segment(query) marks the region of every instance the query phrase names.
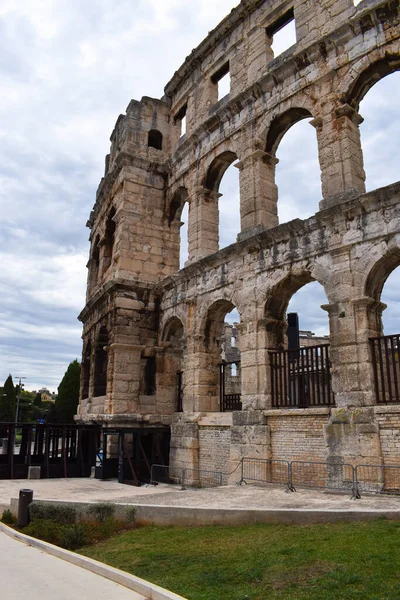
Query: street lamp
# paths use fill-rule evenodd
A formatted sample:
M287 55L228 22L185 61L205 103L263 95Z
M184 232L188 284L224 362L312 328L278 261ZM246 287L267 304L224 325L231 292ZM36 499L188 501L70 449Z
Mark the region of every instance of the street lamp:
M26 377L19 377L18 391L17 396L17 400L15 418L15 424L17 427L18 421L19 411L20 397L21 391L23 387L24 384L22 384L22 379L26 379Z

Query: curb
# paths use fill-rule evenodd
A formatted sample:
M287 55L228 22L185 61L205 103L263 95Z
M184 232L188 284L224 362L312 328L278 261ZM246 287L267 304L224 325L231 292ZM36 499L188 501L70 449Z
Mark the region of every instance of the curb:
M173 593L163 588L120 570L106 565L100 562L77 554L54 545L18 532L4 524L0 522L0 531L12 538L73 564L112 581L133 591L140 595L145 600L188 600L183 597Z

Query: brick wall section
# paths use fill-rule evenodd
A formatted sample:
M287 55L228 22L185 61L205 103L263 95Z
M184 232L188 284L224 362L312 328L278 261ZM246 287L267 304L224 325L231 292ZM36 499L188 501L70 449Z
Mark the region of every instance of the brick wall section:
M302 416L292 415L268 417L268 424L271 429L271 437L272 459L299 460L326 460L327 456L327 450L323 427L328 423L328 415L306 415Z
M396 407L380 407L375 409L377 422L379 426L381 446L383 460L385 464L400 464L400 408Z
M231 437L231 431L230 427L218 426L199 427L199 461L200 469L215 471L221 471L225 473L229 472L230 443Z

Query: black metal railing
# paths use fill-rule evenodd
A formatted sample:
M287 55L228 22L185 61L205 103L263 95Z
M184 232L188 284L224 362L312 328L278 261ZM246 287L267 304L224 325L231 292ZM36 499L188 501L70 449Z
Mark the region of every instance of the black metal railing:
M295 350L269 351L270 363L272 403L272 408L302 408L334 405L334 398L331 388L329 344L299 348Z
M395 335L383 336L370 339L375 385L376 402L379 404L400 403L400 366L399 362L400 334Z
M230 362L220 364L220 409L222 412L241 411L242 407L240 389L241 385L240 368L240 362ZM235 376L233 373L233 368L235 371Z
M278 484L276 485L283 485L289 488L290 478L290 465L288 461L275 459L250 458L244 457L241 461L241 477L239 484L250 482Z

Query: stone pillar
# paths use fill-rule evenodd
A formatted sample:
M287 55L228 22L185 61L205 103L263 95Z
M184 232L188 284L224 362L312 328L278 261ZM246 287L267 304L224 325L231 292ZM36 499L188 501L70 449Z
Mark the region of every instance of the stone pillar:
M268 459L271 458L271 435L270 428L267 424L267 417L260 411L251 411L248 410L240 412L233 412L233 424L231 431L230 469L231 473L228 483L232 484L238 482L241 477L241 468L236 469L243 457Z
M359 126L363 121L362 117L351 107L346 104L336 109L333 118L331 113L324 120L320 118L315 119L310 123L316 127L319 147L319 159L321 170L322 189L323 199L320 204L321 210L342 201L346 201L348 197L365 193L365 176Z
M267 377L268 354L267 345L267 334L265 326L265 320L255 321L240 324L241 377L241 398L243 410L262 410L269 407L268 399L269 381Z
M199 427L196 421L196 415L183 414L175 415L173 423L171 425L170 456L170 465L173 476L179 476L183 469L191 469L195 471L199 469ZM189 476L189 480L194 478Z
M217 192L206 189L207 188L198 187L190 199L189 204L188 235L188 262L194 262L219 250L219 217L218 200L221 195Z
M137 414L140 412L139 401L140 373L141 365L141 353L144 347L143 346L116 342L111 345L110 350L110 362L112 366L112 385L108 403L105 409L105 414Z
M248 230L252 231L255 227L270 228L278 225L277 205L278 199L278 189L275 183L275 172L276 164L280 161L272 155L261 150L257 150L234 165L240 170L240 202L241 230L242 234Z
M322 306L329 313L330 323L330 357L332 365L331 373L332 379L332 388L335 394L335 399L337 407L354 406L369 406L375 404L372 361L369 338L377 334L376 323L385 305L367 297Z
M375 323L384 306L369 297L360 298L323 306L328 311L330 319L331 345L330 350L332 386L335 396L336 408L332 409L329 423L325 428L325 432L328 451L328 459L354 463L380 464L382 457L378 424L375 417L373 406L375 400L372 361L368 338L376 334Z
M265 27L257 25L252 28L248 34L248 41L247 45L248 51L247 65L248 63L247 74L248 80L246 85L251 85L253 82L258 81L265 71L266 66L274 57L274 55L271 44L271 40L266 33Z

